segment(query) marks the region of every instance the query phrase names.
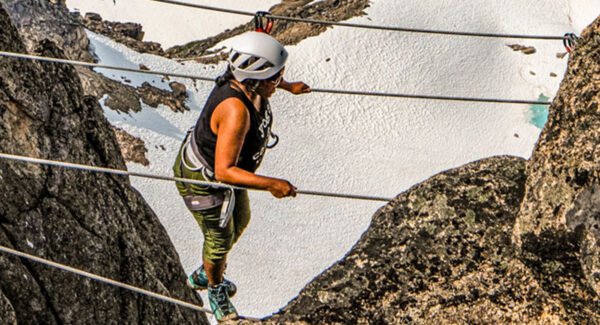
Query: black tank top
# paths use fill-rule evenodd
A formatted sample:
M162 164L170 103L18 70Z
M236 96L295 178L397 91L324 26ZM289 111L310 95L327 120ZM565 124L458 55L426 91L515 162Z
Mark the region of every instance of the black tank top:
M240 99L244 104L250 115L250 127L245 137L238 161L237 167L253 173L259 166L263 158L269 137L272 123L272 115L269 102L265 99L261 99L261 111L259 112L255 109L254 104L248 99L244 93L231 87L231 82L229 81L220 86L215 86L211 93L195 126L194 132L197 145L200 153L210 165L209 167L214 171L216 141L217 137L212 131L210 125L210 120L215 109L220 103L229 98L234 97Z

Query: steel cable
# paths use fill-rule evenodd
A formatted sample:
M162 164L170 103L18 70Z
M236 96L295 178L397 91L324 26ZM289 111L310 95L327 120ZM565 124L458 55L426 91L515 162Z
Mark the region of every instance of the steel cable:
M325 89L311 88L311 92L317 92L337 94L358 95L364 96L387 97L418 99L438 100L449 101L479 102L509 104L522 104L545 105L550 105L552 102L542 101L521 100L511 99L502 99L484 98L462 97L427 95L418 95L395 93L369 92L361 91L341 90Z
M106 69L140 73L156 75L169 76L209 81L214 81L214 78L203 77L186 74L182 74L169 72L164 72L148 70L129 68L105 65L80 61L39 56L12 52L0 51L0 56L25 59L29 59L39 61L66 64L96 68L102 68Z
M222 183L201 181L190 179L173 177L128 171L124 170L102 167L52 160L16 155L4 153L0 153L0 158L24 162L41 164L45 165L75 169L103 173L137 177L169 181L181 182L205 186L225 188L242 189L266 192L268 190L257 189L231 185ZM390 202L392 198L373 196L349 194L303 190L297 190L296 194L349 199L379 201Z
M23 258L27 259L72 273L121 288L148 296L194 310L212 314L212 310L177 299L153 292L114 280L101 276L79 269L65 265L46 259L22 252L0 245L0 251Z
M464 32L383 26L347 23L264 14L268 18L298 22L347 27L389 31L475 37L530 39L553 40L568 40L567 36L552 36L490 33ZM5 247L0 245L0 251L86 277L101 282L194 310L212 314L212 310L180 300L120 282L85 271ZM222 187L241 189L246 188L211 182L204 182L195 180L132 172L116 169L63 162L8 154L0 153L1 158L33 163L112 174L182 182L207 186ZM549 105L550 102L480 98L398 94L313 88L313 92L369 96L443 100L521 104L538 104ZM83 66L157 75L177 77L214 82L214 78L203 77L191 75L111 66L85 62L0 51L1 56ZM391 201L391 198L310 191L304 191L298 190L298 194L377 201ZM228 13L251 16L255 16L255 13L201 5L169 0L150 0L153 1ZM259 319L245 318L253 320Z
M174 298L124 283L102 276L76 268L26 253L0 245L0 251L9 254L26 259L52 267L75 274L110 285L141 294L163 301L174 304L197 311L213 314L212 310ZM240 316L240 319L244 319L256 321L260 321L260 318L255 318Z
M384 26L348 23L290 17L267 14L263 14L264 17L273 19L307 23L326 25L347 27L377 30L416 33L474 37L501 38L529 39L552 40L565 40L566 36L553 36L535 35L513 34L489 33L449 31L411 28ZM256 13L238 10L228 9L216 7L170 0L150 0L152 1L182 6L213 11L250 16L255 16Z
M357 95L399 98L437 100L476 102L492 103L511 104L529 104L550 105L550 102L512 99L477 98L469 97L460 97L412 94L390 93L331 89L310 88L314 92L337 94ZM214 82L214 78L184 74L128 68L98 64L86 62L31 55L4 51L0 51L0 56L41 61L75 65L116 70L166 76L178 77L206 81Z

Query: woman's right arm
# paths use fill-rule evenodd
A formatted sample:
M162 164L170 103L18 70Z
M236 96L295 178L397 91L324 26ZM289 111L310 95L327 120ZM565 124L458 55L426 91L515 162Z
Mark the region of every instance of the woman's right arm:
M230 184L262 189L270 191L273 196L280 198L290 196L295 197L297 189L286 180L258 175L236 167L243 143L250 126L250 116L243 102L236 98L228 98L217 106L211 118L211 129L217 136L217 141L215 153L215 178L220 181Z

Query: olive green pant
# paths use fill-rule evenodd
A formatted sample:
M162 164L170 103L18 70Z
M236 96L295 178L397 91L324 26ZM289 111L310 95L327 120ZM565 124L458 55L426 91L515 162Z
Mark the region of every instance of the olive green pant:
M215 264L226 259L228 253L240 237L250 220L251 216L248 194L246 190L235 190L235 205L232 217L224 229L219 226L219 222L221 210L221 206L201 211L190 211L196 220L204 235L203 259ZM185 184L181 182L176 182L177 188L181 196L198 195L210 195L216 189L194 184ZM173 168L175 177L186 178L203 181L205 180L201 172L195 172L181 167L181 149Z

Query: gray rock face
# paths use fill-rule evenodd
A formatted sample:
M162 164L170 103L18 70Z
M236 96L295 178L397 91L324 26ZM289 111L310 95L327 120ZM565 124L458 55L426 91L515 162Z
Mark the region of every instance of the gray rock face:
M161 46L154 43L140 42L132 37L143 38L143 33L139 24L104 23L99 15L88 14L84 20L78 13L70 13L62 0L55 5L45 0L8 0L0 3L7 11L20 33L28 51L33 51L39 42L43 40L50 40L63 50L67 58L72 60L93 62L94 58L89 50L89 41L86 35L84 27L97 27L94 32L109 30L108 34L122 42L130 41L134 43L131 47L141 52L161 53L152 51ZM109 108L123 112L137 112L142 109L140 101L149 90L156 92L161 90L151 86L137 89L117 81L112 80L85 67L76 67L86 95L92 95L98 98L108 95L105 104ZM167 92L161 92L165 100L158 101L170 107L175 111L189 110L184 102L188 95L175 94ZM138 43L142 45L133 46Z
M78 73L81 80L82 86L86 95L90 95L99 99L106 95L108 95L104 103L108 107L114 110L126 113L131 112L138 112L142 110L142 107L140 103L140 96L134 87L124 85L120 82L109 79L100 74L97 73L90 69L83 67L77 67L75 68Z
M510 157L499 157L484 160L437 175L402 194L376 213L369 228L348 254L303 289L299 296L266 323L294 323L303 321L309 324L401 324L476 323L481 319L504 322L519 322L528 321L543 308L533 311L529 304L542 302L534 277L514 256L510 241L513 225L525 188L524 160Z
M346 256L308 284L295 299L274 316L262 321L267 324L476 324L480 323L519 324L567 324L598 323L600 319L600 305L591 291L581 287L560 287L561 291L571 288L573 299L555 295L556 287L541 269L520 258L515 247L511 243L513 228L525 190L525 161L519 158L497 157L475 162L437 175L402 194L376 213L369 228ZM578 277L565 268L563 277ZM549 252L557 247L548 247Z
M184 103L187 98L187 95L185 85L175 82L169 84L172 90L169 92L152 86L148 83L144 82L141 87L136 88L141 95L141 97L143 102L148 105L155 108L160 104L168 106L175 112L184 112L185 110L189 110Z
M177 255L163 227L143 199L123 177L9 161L0 158L0 244L153 291L198 304L202 303L185 284L186 279ZM121 156L113 133L94 97L85 96L74 68L66 65L2 58L0 62L0 152L124 169L125 165ZM4 323L13 324L208 324L205 315L39 264L0 253L0 318ZM27 52L5 10L0 8L0 49L4 51ZM65 56L53 43L44 40L37 48L37 54L56 57Z
M554 278L553 283L559 286L555 293L568 300L577 299L567 287L571 286L583 290L588 287L592 287L596 294L600 294L600 232L598 227L600 212L598 194L600 178L600 82L600 19L596 21L583 32L574 52L570 57L567 71L559 91L550 108L548 122L543 130L528 166L527 190L515 229L515 241L529 262L544 271L545 276ZM571 277L563 277L564 270L569 270Z
M143 42L144 33L140 24L134 23L125 23L104 21L100 15L95 13L87 13L82 21L86 28L94 32L108 37L131 48L140 53L148 53L158 55L163 55L164 52L160 44L155 42Z
M127 162L135 162L140 164L147 167L150 163L146 156L148 151L144 143L140 138L132 136L122 129L115 127L113 127L117 141L119 144L123 158Z
M1 4L11 16L12 20L21 33L28 36L23 38L26 48L30 51L34 49L40 41L47 39L53 42L64 51L66 57L70 59L89 62L93 62L93 57L89 52L89 41L85 33L85 31L76 14L71 14L64 5L62 0L58 4L54 4L47 1L31 0L3 0Z
M94 61L88 49L89 43L83 27L84 22L103 26L121 37L131 40L135 37L142 39L143 35L140 25L112 23L108 26L98 14L87 14L85 19L75 13L70 15L63 1L57 1L55 6L45 0L11 0L1 3L9 13L14 23L19 29L22 39L26 40L27 51L33 51L40 40L49 40L57 43L64 52L68 59L77 60ZM141 111L142 107L141 102L150 103L152 107L157 108L158 104L163 104L175 111L190 110L186 105L187 96L184 85L180 85L171 92L161 90L148 84L141 87L135 88L113 80L86 67L76 66L75 69L79 76L85 94L101 98L107 94L104 105L114 110L126 113ZM124 135L117 139L127 162L132 161L144 164L150 163L145 159L144 144L139 139L135 140L134 151L130 142Z

